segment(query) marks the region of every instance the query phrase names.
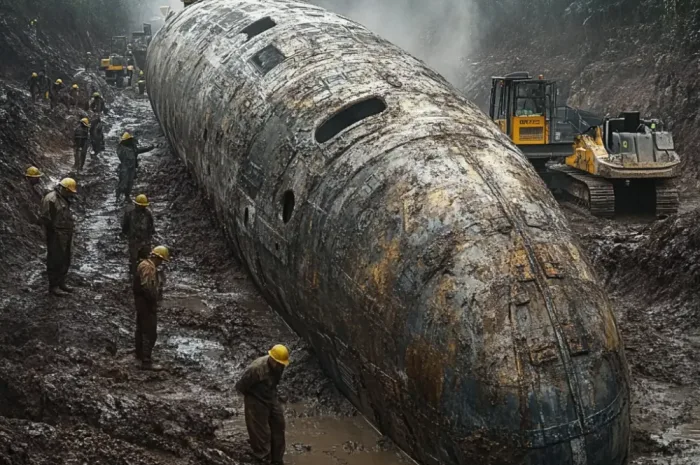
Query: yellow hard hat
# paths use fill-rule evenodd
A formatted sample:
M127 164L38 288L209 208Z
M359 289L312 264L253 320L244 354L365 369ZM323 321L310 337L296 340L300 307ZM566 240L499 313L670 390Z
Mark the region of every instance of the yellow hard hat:
M167 247L163 246L156 246L152 251L151 253L165 261L169 261L169 251Z
M74 89L79 89L79 86L77 84L73 84L72 87Z
M37 78L38 76L39 75L35 72L32 73L32 78Z
M133 137L130 133L126 132L122 135L121 140L121 141L125 141L133 138Z
M289 353L287 348L283 345L278 344L273 347L268 353L271 358L277 362L285 366L289 366Z
M88 118L85 117L80 120L83 125L88 126L90 125Z
M141 206L145 207L149 205L148 199L147 199L146 195L142 194L138 194L140 195L137 195L134 201L135 204Z
M98 92L94 92L93 95L93 97L97 98L101 97L100 93Z
M33 166L30 166L26 171L26 177L34 177L32 178L40 177L43 175L42 174L39 170L39 169Z
M77 193L77 184L75 180L71 178L63 178L59 183L62 187L73 193Z
M57 84L61 84L63 83L62 79L58 78L60 79L58 79L54 82Z
M139 73L140 76L144 75L144 71L142 69Z

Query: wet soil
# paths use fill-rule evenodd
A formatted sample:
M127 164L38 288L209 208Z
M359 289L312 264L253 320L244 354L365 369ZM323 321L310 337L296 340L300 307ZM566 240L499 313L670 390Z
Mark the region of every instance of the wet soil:
M596 218L577 206L566 201L562 203L563 208L609 292L623 337L631 372L632 392L632 444L631 465L687 465L700 463L700 352L700 287L692 284L697 278L696 266L698 251L696 238L700 232L699 210L694 210L697 198L689 197L682 200L682 213L664 220L630 215L617 217L613 220Z
M246 364L276 342L286 343L292 350L293 363L285 374L281 390L287 400L288 462L294 464L392 465L410 462L355 413L320 369L314 355L269 308L227 246L206 199L195 186L181 162L170 153L146 99L128 90L118 94L107 119L107 152L87 161L85 172L79 174L80 196L75 206L78 218L74 263L69 277L77 292L61 299L47 296L42 245L15 250L12 271L3 281L0 311L0 464L100 463L111 464L247 464L247 439L240 400L232 386ZM697 299L684 279L697 254L691 234L680 234L696 224L693 198L683 202L689 212L659 223L652 218L622 217L614 221L597 219L571 203L561 204L613 298L627 348L633 383L633 452L631 464L700 464L700 373ZM118 237L123 205L115 202L117 138L125 129L135 133L142 143L159 146L141 158L135 192L148 194L156 220L157 240L171 247L174 259L167 267L167 281L155 354L165 371L154 373L140 371L132 352L134 319L125 245ZM47 172L54 181L70 170L72 152L57 143L47 157ZM25 240L36 245L42 233L33 226ZM658 292L671 282L683 282L672 293ZM50 111L41 108L31 110L39 115ZM77 115L69 114L63 118L71 122Z
M78 219L74 261L69 279L76 288L74 295L60 299L47 296L41 228L31 223L33 207L26 191L12 184L29 162L38 164L47 174L48 186L70 171L72 153L68 145L71 127L83 113L29 105L27 93L14 85L2 84L0 141L4 154L2 196L0 299L0 464L247 464L247 439L240 400L232 387L245 365L277 341L292 348L293 363L285 374L281 390L287 400L288 462L294 464L394 465L410 462L356 413L320 369L314 355L269 308L227 246L209 204L190 179L183 164L170 153L147 100L128 90L115 94L107 124L107 152L87 162L85 171L77 176L81 193L74 206ZM599 220L569 202L561 204L611 295L625 341L632 374L633 408L632 465L695 465L700 463L700 322L697 277L700 200L686 192L682 213L663 221L635 216ZM134 318L125 245L118 237L123 205L115 202L117 138L125 130L135 133L142 143L159 146L141 158L135 192L148 194L155 217L159 241L171 247L174 259L167 267L167 282L155 355L166 370L154 373L140 371L132 353Z
M74 255L69 281L76 289L72 295L60 298L48 296L42 245L35 248L3 283L0 311L0 464L247 464L247 440L241 400L233 387L244 366L276 342L289 345L293 362L284 376L280 391L287 399L287 462L293 464L399 465L407 462L391 443L375 432L332 385L309 350L260 297L247 274L228 249L210 207L189 178L183 165L169 151L147 100L127 90L116 97L111 115L107 116L107 152L89 159L78 177L80 195L74 206L77 216ZM142 144L156 144L158 148L140 158L135 192L148 195L156 222L157 240L171 247L173 259L167 266L165 296L159 315L159 334L154 356L165 369L159 372L141 372L133 354L134 314L125 246L118 233L124 205L116 203L116 142L124 129L136 134ZM72 152L64 148L51 155L55 163L47 169L55 180L70 169Z

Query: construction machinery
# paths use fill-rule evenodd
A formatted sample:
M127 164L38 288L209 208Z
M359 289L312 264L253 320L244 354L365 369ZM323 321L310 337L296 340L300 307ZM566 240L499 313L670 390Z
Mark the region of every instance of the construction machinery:
M136 64L140 70L146 67L145 61L146 61L147 50L152 38L152 31L151 24L144 22L142 31L136 31L132 33L132 51Z
M105 79L108 83L120 88L122 87L127 70L126 54L127 46L127 38L124 36L113 36L111 42L110 53L108 58L101 59L100 64L100 68L105 74Z
M680 159L675 150L671 133L665 130L662 122L655 119L643 120L637 111L624 112L617 118L599 117L592 113L557 104L558 90L557 81L544 79L541 75L534 80L528 72L515 72L502 77L493 77L492 82L489 115L512 140L532 163L551 189L565 192L584 205L596 216L613 217L616 211L655 212L657 216L666 216L678 210L679 196L673 180L680 175Z

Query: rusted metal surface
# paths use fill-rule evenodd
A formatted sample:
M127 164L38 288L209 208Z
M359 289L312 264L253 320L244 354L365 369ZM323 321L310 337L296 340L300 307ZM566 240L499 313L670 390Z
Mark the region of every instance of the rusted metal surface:
M627 367L618 330L608 299L584 257L555 201L528 162L487 117L426 65L355 23L311 5L280 0L203 0L172 16L149 47L147 74L152 105L171 143L212 198L231 243L268 300L299 334L310 340L329 375L364 414L422 464L620 465L626 459L629 436L629 396Z

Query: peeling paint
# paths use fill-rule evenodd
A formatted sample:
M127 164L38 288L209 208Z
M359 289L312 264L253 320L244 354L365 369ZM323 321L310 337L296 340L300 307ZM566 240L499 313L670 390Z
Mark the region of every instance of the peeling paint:
M169 141L210 196L231 243L271 305L315 348L325 369L351 401L386 434L423 464L538 465L622 465L626 460L629 437L629 394L627 366L611 307L552 196L524 157L477 108L423 63L351 21L307 4L281 0L203 0L172 16L150 44L147 70L150 100ZM276 25L253 37L239 32L268 15ZM319 138L315 132L323 125L329 131ZM293 207L284 203L292 191ZM362 104L373 98L377 106Z

